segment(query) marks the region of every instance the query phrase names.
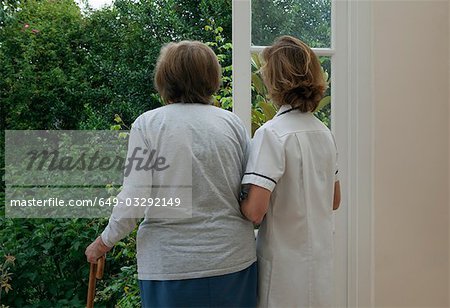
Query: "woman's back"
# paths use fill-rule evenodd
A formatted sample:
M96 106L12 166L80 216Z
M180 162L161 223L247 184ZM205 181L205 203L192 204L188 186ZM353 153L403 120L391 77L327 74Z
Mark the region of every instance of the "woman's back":
M213 306L230 307L252 307L256 305L256 257L253 225L241 215L238 202L240 183L245 163L248 140L245 129L239 119L231 113L212 106L213 96L220 88L221 68L213 49L198 41L170 42L162 47L155 69L154 85L167 105L143 114L134 122L130 134L123 184L117 199L122 201L119 207L115 207L105 230L85 251L89 261L94 262L134 229L138 218L144 217L137 234L137 251L138 277L143 307L209 307Z
M284 157L283 175L279 178L271 196L271 204L258 232L257 249L259 266L272 273L272 283L260 281L260 306L306 306L323 307L331 305L332 293L332 208L336 167L336 149L330 130L310 113L301 113L297 110L284 114L280 114L291 107L286 106L279 110L280 116L263 126L261 130L267 130L271 132L257 132L261 134L274 134L279 141ZM282 166L272 166L275 172ZM249 166L257 164L250 159ZM287 284L291 279L296 284Z
M165 158L168 165L174 164L165 170L153 172L151 197L164 195L176 198L177 191L192 192L192 212L180 218L160 218L146 217L140 226L138 233L138 267L139 279L158 280L207 277L235 272L248 267L255 261L255 244L252 224L244 219L240 213L238 200L248 138L241 122L234 114L210 105L176 103L146 113L137 119L134 126L141 130L145 140ZM187 167L178 171L176 161L191 161L192 171ZM185 166L190 164L177 164Z
M257 130L253 139L245 174L242 184L250 184L247 199L242 202L242 211L251 221L262 222L257 241L259 294L258 305L262 307L332 307L333 294L332 241L332 211L339 206L339 182L337 178L337 152L331 132L313 114L318 108L327 88L320 62L310 47L298 39L290 36L282 36L275 41L273 45L265 48L262 54L264 64L261 72L270 97L280 108L275 118Z

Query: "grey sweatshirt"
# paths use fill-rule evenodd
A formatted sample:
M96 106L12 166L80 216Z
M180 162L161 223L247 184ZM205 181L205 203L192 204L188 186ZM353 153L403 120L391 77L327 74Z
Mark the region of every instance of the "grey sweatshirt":
M115 208L107 226L101 236L105 244L110 247L126 236L135 228L140 215L144 218L140 224L137 235L137 250L138 278L142 280L175 280L215 276L236 272L246 268L256 261L253 225L241 215L238 203L241 179L244 173L249 139L245 129L239 118L232 113L210 105L177 103L165 106L142 114L133 124L130 135L128 157L132 156L133 148L146 148L150 154L153 149L153 162L151 170L141 170L138 175L132 173L124 179L123 189L118 197L125 206L144 202L147 207L138 207L142 214L124 215L120 213L120 207ZM176 197L181 204L177 208L149 206L151 202L155 203L157 197L161 203L175 202Z

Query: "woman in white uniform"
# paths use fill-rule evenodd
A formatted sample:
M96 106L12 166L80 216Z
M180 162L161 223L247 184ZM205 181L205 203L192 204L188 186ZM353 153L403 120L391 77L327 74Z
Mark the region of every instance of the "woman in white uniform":
M272 100L280 107L276 117L257 130L252 142L246 172L242 180L246 193L240 209L247 218L257 224L261 224L257 238L258 276L259 283L258 302L259 307L322 307L333 306L333 292L332 211L338 208L340 201L340 190L338 178L336 145L329 129L313 115L327 87L323 77L319 61L311 49L298 39L288 36L282 36L273 45L265 49L262 55L265 63L262 69L263 78Z

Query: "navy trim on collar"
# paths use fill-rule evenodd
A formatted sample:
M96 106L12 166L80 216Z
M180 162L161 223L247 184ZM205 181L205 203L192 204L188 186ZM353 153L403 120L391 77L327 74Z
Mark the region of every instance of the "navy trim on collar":
M284 111L276 115L277 117L292 111L294 110L298 110L300 108L298 107L294 108L292 108Z

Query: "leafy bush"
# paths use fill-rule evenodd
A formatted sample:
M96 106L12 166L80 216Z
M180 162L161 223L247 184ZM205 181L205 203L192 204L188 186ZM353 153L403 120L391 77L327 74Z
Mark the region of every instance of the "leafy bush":
M15 266L2 267L4 282L1 292L1 304L17 307L27 306L40 307L83 307L85 303L89 268L84 255L85 248L104 228L107 219L12 219L4 217L4 129L108 129L117 113L120 124L130 123L142 112L160 106L161 102L153 87L153 68L161 45L173 40L192 39L215 42L212 47L224 54L229 52L231 45L222 47L223 37L231 38L231 1L200 0L194 1L149 0L137 3L130 0L117 0L111 8L81 12L72 0L43 0L15 1L1 0L0 11L0 96L2 110L1 133L2 189L0 196L0 255L14 256ZM130 236L118 244L108 255L104 279L98 282L97 305L132 307L139 304L137 281L134 237ZM220 62L230 66L230 57L224 56Z
M252 73L251 77L252 81L252 134L266 122L270 120L275 116L277 109L273 103L270 100L268 96L268 92L260 74L261 62L258 54L252 54ZM318 106L315 112L315 114L323 123L329 127L331 126L330 117L330 104L331 102L330 89L328 88ZM330 83L328 71L330 63L328 58L321 58L320 60L322 64L323 76L329 85Z
M7 294L12 288L10 283L12 274L10 271L11 267L14 266L15 256L5 255L5 260L3 264L0 264L0 303L1 301L1 296L3 292L3 291Z
M14 265L9 261L0 268L1 283L0 305L40 307L83 307L85 303L89 267L84 255L85 248L101 231L107 223L107 219L13 219L4 217L4 129L109 129L114 119L113 129L123 128L143 112L162 105L152 83L154 65L161 46L169 41L185 39L195 39L207 42L216 53L223 68L222 86L215 98L215 105L229 110L232 106L231 61L231 0L149 0L145 1L117 0L111 7L96 11L86 9L81 11L73 0L32 0L22 1L0 0L0 98L2 111L0 143L1 147L2 190L0 196L0 256L15 258ZM102 306L137 307L140 301L136 275L135 238L134 233L116 245L108 255L104 279L98 282L96 305ZM274 111L256 77L252 77L254 92L253 115L254 129L272 116Z

